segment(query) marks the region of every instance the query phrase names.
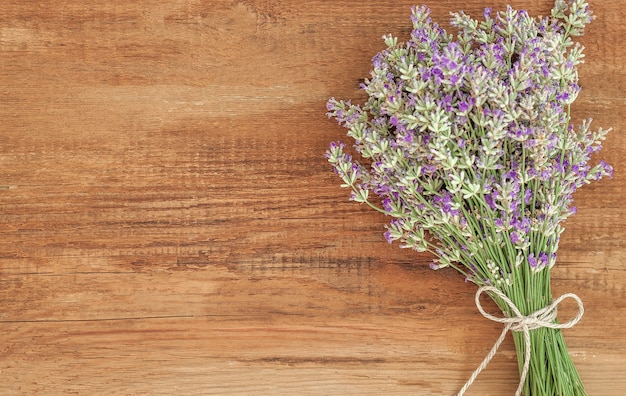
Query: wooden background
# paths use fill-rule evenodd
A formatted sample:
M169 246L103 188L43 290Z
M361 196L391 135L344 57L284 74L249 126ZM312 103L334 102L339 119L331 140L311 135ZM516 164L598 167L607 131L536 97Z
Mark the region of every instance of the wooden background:
M453 271L430 271L428 256L390 246L382 238L386 217L349 201L322 155L328 144L346 132L325 116L325 101L331 96L364 100L358 83L369 74L371 57L383 47L381 34L409 35L411 1L179 0L40 1L2 0L0 18L0 394L82 394L147 395L155 394L450 395L460 388L499 335L502 327L481 317L472 302L476 289ZM626 283L624 203L626 60L622 46L626 31L626 1L596 0L590 2L597 16L583 40L588 62L580 68L582 92L573 111L576 120L593 115L595 126L614 127L601 155L616 168L615 178L585 187L574 196L580 212L566 222L553 284L556 293L575 292L585 301L586 313L579 325L565 331L570 350L591 395L626 395ZM472 395L511 395L519 378L511 338L468 393ZM434 17L447 27L448 11L461 9L478 16L485 5L503 9L504 0L429 1ZM551 0L511 1L514 7L527 9L534 15L547 15ZM563 319L575 311L569 305L559 312Z

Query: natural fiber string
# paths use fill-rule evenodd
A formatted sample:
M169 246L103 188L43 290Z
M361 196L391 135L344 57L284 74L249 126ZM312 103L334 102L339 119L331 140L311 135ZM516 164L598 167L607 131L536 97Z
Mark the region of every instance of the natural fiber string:
M518 308L515 305L506 295L496 288L491 286L484 286L478 289L475 298L475 302L478 309L483 316L493 321L505 324L503 331L491 350L463 387L458 393L457 396L463 395L482 371L496 354L508 331L514 331L523 332L525 343L525 352L524 363L518 387L514 396L520 396L522 392L524 383L530 366L531 346L530 331L536 329L543 327L555 329L561 329L570 328L579 322L584 313L584 308L581 299L576 295L572 293L568 293L564 294L547 306L526 316L522 315ZM514 316L510 317L496 317L486 312L483 308L480 302L480 296L485 292L490 292L494 295L500 298L508 305ZM579 313L574 318L567 322L561 324L553 323L557 316L557 305L567 298L572 298L577 302L579 309Z

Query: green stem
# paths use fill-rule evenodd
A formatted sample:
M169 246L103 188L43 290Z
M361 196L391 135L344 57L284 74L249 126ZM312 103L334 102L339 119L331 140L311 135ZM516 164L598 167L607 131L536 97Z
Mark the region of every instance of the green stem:
M531 356L530 367L524 383L524 394L528 396L586 396L582 381L567 350L566 344L561 329L540 328L530 331L531 345ZM521 372L524 362L524 355L525 341L522 333L516 332L513 335L516 347L519 367Z
M524 396L586 396L582 381L568 352L564 337L560 329L540 328L530 331L531 349L530 367L525 380L524 389ZM552 301L552 295L550 285L550 274L548 268L539 272L520 274L524 278L531 281L515 284L507 295L518 308L524 316L548 306ZM525 357L525 341L523 332L512 332L516 348L519 368L521 374ZM496 304L509 316L514 316L507 305L496 299Z

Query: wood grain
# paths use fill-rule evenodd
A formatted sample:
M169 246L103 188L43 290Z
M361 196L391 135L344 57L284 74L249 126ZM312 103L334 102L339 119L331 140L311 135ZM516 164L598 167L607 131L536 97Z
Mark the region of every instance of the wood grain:
M460 388L502 330L479 315L473 304L474 289L453 272L428 270L429 257L387 245L382 236L385 217L350 202L322 156L327 144L345 133L324 115L327 97L364 99L358 81L368 75L370 58L383 47L381 34L408 35L410 2L252 0L246 1L109 1L105 2L4 0L0 14L0 395L94 394L133 395L163 394L450 395ZM565 336L590 395L622 395L626 393L626 282L624 244L626 234L624 194L626 58L621 48L626 12L621 0L590 1L597 18L583 39L588 61L581 69L582 92L573 113L579 119L593 115L595 125L614 128L601 155L616 168L615 178L581 189L575 198L580 213L567 221L554 278L555 293L575 292L586 302L585 318ZM509 395L519 379L511 339L468 393L475 395ZM433 17L445 24L452 9L477 14L486 6L502 9L504 0L432 1ZM536 15L549 13L551 0L510 1ZM575 307L563 307L561 315L571 314Z

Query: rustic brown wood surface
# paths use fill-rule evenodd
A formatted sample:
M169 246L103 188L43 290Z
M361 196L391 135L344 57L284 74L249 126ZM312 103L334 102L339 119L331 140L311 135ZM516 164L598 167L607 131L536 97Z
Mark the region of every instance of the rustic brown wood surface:
M380 36L388 32L405 38L410 30L409 11L412 1L177 0L43 1L3 0L0 15L0 395L106 394L123 395L175 394L450 395L459 389L498 337L502 327L481 317L473 303L475 288L454 271L430 271L429 256L387 245L382 235L385 217L349 201L322 155L329 143L346 133L324 114L328 97L364 99L358 83L369 74L371 56L384 47ZM616 167L615 178L585 187L575 195L578 214L567 221L553 282L555 293L576 292L587 307L583 320L564 334L590 395L626 395L626 388L625 164L626 56L622 48L626 30L626 3L616 0L590 1L597 17L583 38L588 62L580 68L582 92L573 110L576 120L593 115L595 126L614 127L601 156ZM511 395L519 379L511 338L467 394L474 395ZM477 16L486 5L500 10L507 2L491 0L429 1L434 17L447 26L448 11L461 9ZM536 15L548 14L552 0L510 1ZM576 309L569 305L559 311L563 318Z

